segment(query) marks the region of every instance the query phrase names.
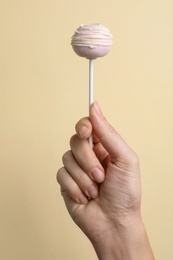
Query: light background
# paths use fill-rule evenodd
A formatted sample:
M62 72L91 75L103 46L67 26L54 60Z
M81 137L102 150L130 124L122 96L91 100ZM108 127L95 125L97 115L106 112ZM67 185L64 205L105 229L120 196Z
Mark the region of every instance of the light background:
M32 260L55 260L59 259L68 260L93 260L97 259L89 241L73 223L68 215L59 192L59 187L56 181L56 171L62 165L61 156L69 147L69 138L74 132L74 126L77 121L88 113L88 61L75 55L70 45L70 39L76 28L82 23L89 23L100 22L109 28L114 36L114 44L110 54L104 58L95 61L95 99L99 101L108 119L140 156L143 191L143 200L142 207L144 219L150 240L157 260L173 260L173 188L173 156L172 152L173 142L173 17L173 0L131 0L82 1L76 0L71 1L63 0L0 0L0 259L7 260Z

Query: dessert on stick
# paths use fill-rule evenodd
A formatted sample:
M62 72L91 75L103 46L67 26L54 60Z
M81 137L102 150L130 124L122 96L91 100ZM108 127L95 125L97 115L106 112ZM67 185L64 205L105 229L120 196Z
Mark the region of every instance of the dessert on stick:
M71 44L75 53L81 57L83 57L89 59L89 108L93 101L93 60L100 57L107 55L111 48L112 44L112 35L107 27L104 26L100 24L82 24L75 32L71 39ZM92 136L91 136L89 141L91 146L92 146Z
M83 24L76 30L71 40L71 42L73 49L77 55L90 59L96 59L96 58L105 56L110 51L112 44L112 35L107 27L104 26L100 24Z

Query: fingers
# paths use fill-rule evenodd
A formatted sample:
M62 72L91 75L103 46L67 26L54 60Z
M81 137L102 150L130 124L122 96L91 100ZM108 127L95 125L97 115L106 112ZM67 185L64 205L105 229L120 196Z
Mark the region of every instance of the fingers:
M63 166L62 168L60 168L57 174L57 180L61 187L61 193L64 198L65 198L67 194L71 198L76 202L80 204L84 204L85 206L88 202L88 200L87 198L83 193L82 191L77 184L73 179L71 176Z
M97 185L83 170L79 165L75 159L72 153L72 151L67 151L63 156L63 163L67 171L70 175L87 197L96 198L98 195L98 189Z
M63 167L58 171L57 178L58 181L61 186L62 194L63 196L63 192L67 193L71 198L78 203L86 204L88 202L87 197L94 198L92 199L97 198L98 194L98 187L96 183L85 173L76 161L71 151L67 151L63 156L63 162L65 167Z
M103 146L110 155L113 163L118 163L128 167L129 164L136 163L138 160L136 155L133 151L122 138L116 131L107 121L103 115L100 108L96 102L91 106L90 113L90 120L95 134L98 138Z
M90 112L90 119L86 117L80 120L76 125L76 131L78 135L81 139L88 139L91 134L91 132L93 132L94 140L94 145L95 143L94 150L95 154L101 163L106 158L109 153L110 155L113 163L120 164L118 165L123 164L124 166L133 164L138 163L138 159L136 154L134 152L117 132L107 121L103 115L97 103L96 101L91 107Z
M98 142L94 145L93 150L98 159L102 165L103 166L105 160L108 156L109 155L107 151L105 149L100 142Z
M138 159L136 155L133 151L111 125L107 121L103 115L97 103L95 103L91 106L90 113L90 119L86 117L80 120L76 125L76 130L77 134L73 136L70 141L71 151L68 151L63 157L64 167L59 170L57 178L62 188L62 194L66 197L68 196L78 203L87 204L88 201L86 197L97 198L98 194L98 187L97 183L103 182L105 178L105 172L102 165L106 164L102 161L110 161L120 168L130 169L138 163ZM93 151L89 145L88 139L93 131L95 145ZM104 159L108 157L108 160Z
M95 183L101 183L104 179L105 175L104 170L99 160L108 155L103 146L101 150L101 145L96 137L95 140L96 144L94 149L97 150L98 158L93 150L89 147L88 139L91 134L92 130L92 126L90 121L87 117L80 120L76 125L76 131L78 135L74 135L71 139L70 144L72 150L67 152L63 156L63 162L64 166L58 171L57 178L58 181L61 186L62 194L64 198L71 198L78 203L86 204L88 201L87 197L93 198L93 199L98 197L98 185Z
M89 118L87 117L83 117L85 118L80 119L76 125L75 127L77 135L82 139L86 139L86 140L90 137L91 133L93 134L93 140L94 146L93 151L94 149L95 154L101 163L107 157L108 153L99 141L99 140L95 134L93 133L92 133L92 126Z
M70 141L70 143L71 149L75 159L80 166L83 170L92 180L97 182L99 183L103 182L105 175L104 170L100 162L96 156L94 152L89 145L88 140L81 140L77 135L73 135Z

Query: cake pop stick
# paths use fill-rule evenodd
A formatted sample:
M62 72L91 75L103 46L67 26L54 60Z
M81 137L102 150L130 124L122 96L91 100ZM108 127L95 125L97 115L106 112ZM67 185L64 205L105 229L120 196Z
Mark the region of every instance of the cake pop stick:
M89 109L90 111L90 107L93 102L93 62L96 58L105 56L110 50L112 45L112 35L109 30L109 29L104 26L100 24L88 24L84 25L81 25L75 32L71 40L71 44L76 54L82 57L89 59ZM89 139L90 146L93 147L93 145L92 134Z
M93 67L94 63L94 59L89 59L89 116L90 114L90 106L91 106L93 102L94 88L93 81L94 83L93 78L94 74ZM93 148L93 137L91 133L91 136L89 138L90 147Z
M94 66L94 61L93 59L89 59L89 109L90 111L90 107L93 102L94 90L94 86L93 84L94 80L93 82L94 72L93 70Z

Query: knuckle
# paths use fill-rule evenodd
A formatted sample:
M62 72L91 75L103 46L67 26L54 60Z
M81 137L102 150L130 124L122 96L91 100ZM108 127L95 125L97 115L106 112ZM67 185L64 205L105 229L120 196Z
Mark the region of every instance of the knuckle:
M58 171L56 175L57 182L60 184L61 180L61 177L64 172L65 167L64 169L64 167L61 167Z
M114 134L115 132L115 130L113 126L109 124L107 125L108 131L109 133Z
M139 164L139 158L136 152L132 151L130 158L131 164L134 166L138 166Z
M107 127L107 132L110 134L114 134L116 132L114 128L111 124L107 122L106 118L104 118L106 129Z
M65 163L67 162L71 159L72 155L72 153L70 149L69 151L65 152L63 156L62 155L62 160L63 164L67 164Z
M70 146L74 145L75 141L76 143L77 138L77 134L73 135L70 139Z
M85 117L81 118L77 123L76 122L75 129L79 129L77 128L83 125L89 125L90 124L89 117Z

